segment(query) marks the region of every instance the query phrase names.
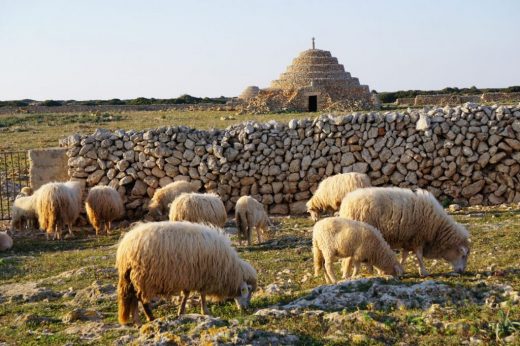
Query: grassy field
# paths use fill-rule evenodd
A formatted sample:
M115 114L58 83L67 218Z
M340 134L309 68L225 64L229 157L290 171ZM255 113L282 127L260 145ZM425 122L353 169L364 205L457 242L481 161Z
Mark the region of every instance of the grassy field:
M0 114L0 135L2 139L0 143L0 151L22 150L57 146L59 139L74 133L80 133L87 134L91 133L97 128L136 130L166 126L177 126L184 125L200 129L225 128L232 124L250 120L265 122L273 119L286 122L294 118L316 117L318 113L297 113L258 115L236 115L232 112L214 111L163 111L159 112L141 112L89 114L58 114L54 113L44 114Z
M325 284L323 277L312 277L311 224L307 218L282 218L276 220L280 228L266 243L238 248L240 255L258 269L260 290L252 299L252 311L245 313L238 312L233 302L208 305L212 314L227 320L235 318L243 325L269 331L285 329L299 336L302 343L312 345L333 345L348 342L364 344L393 344L401 341L407 344L438 345L460 344L464 341L479 340L487 344L500 344L516 335L516 344L520 330L520 306L511 299L500 302L470 303L459 306L447 305L426 310L410 309L379 310L371 306L359 306L354 309L339 311L343 316L358 316L340 329L317 315L307 314L282 318L268 317L259 318L250 313L279 303L288 302L309 293L314 287ZM26 234L15 238L16 243L11 251L0 254L0 292L17 283L20 296L33 283L45 292L30 301L15 296L0 302L0 342L20 345L43 344L110 344L123 335L137 335L138 329L117 327L114 287L117 283L117 274L114 268L114 257L119 234L95 238L86 228L76 238L59 242L45 241L43 235ZM516 290L520 290L520 210L492 208L485 210L463 210L454 217L470 230L472 241L472 249L467 273L461 276L443 275L450 270L445 263L426 261L432 274L431 278L419 278L413 260L407 262L407 273L401 281L402 285L432 280L474 291L500 285L510 285ZM66 321L72 311L78 307L95 311L95 317L91 320ZM177 306L168 300L162 300L155 306L155 316L160 317L175 313ZM277 294L266 294L265 287L274 283L283 289ZM199 308L191 307L190 312L197 313Z
M312 289L325 283L323 277L313 278L310 223L306 218L282 218L277 220L280 228L268 242L250 247L239 247L239 254L258 269L260 290L254 295L252 310L248 313L239 313L233 303L210 304L211 314L227 320L236 319L243 326L269 331L284 329L299 336L302 343L312 345L331 345L351 343L368 344L393 344L398 343L436 345L441 343L457 345L466 342L491 344L520 343L520 305L513 298L460 305L447 304L430 309L403 309L381 310L368 305L338 311L350 322L338 325L310 312L281 318L253 316L252 312L294 300L310 293ZM59 242L48 242L43 235L16 234L14 249L0 254L0 342L19 345L54 344L111 344L123 335L138 335L138 329L118 327L116 316L117 310L114 288L118 280L114 266L115 246L119 238L118 233L96 239L87 227L74 238ZM56 146L59 139L73 133L91 133L98 127L113 129L141 129L185 125L202 129L227 127L231 124L247 120L267 121L272 119L285 122L294 118L314 117L318 114L235 115L228 112L136 112L117 114L22 114L0 115L0 151ZM467 226L472 236L472 250L467 274L460 276L443 275L450 269L445 263L426 261L432 277L419 278L413 261L409 258L406 275L400 282L404 286L432 280L470 291L483 292L493 287L511 286L517 292L520 288L520 210L511 208L464 209L455 215L456 219ZM176 305L168 300L160 300L155 307L155 313L159 318L176 312ZM77 320L73 317L79 308L87 314ZM269 293L267 288L274 285L280 289L279 293ZM197 307L190 307L189 312L198 313Z

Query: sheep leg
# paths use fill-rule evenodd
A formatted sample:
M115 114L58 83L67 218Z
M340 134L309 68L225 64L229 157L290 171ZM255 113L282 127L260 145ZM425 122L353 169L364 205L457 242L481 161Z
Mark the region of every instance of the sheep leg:
M111 232L111 224L110 222L106 222L105 225L105 230L107 235L110 235L111 234L110 230Z
M344 259L342 263L342 277L343 279L347 279L351 274L352 266L351 261L351 257L348 257Z
M262 242L261 237L262 228L260 227L256 227L258 242L260 244Z
M360 271L360 262L358 261L354 261L354 267L352 275L353 278L357 277Z
M401 264L404 268L405 264L405 263L409 254L409 251L406 250L402 250L402 253Z
M421 276L428 276L429 274L425 267L423 260L423 252L422 248L419 248L415 250L416 257L419 265L420 273Z
M138 304L136 304L134 309L131 313L133 318L134 324L138 326L141 325L141 322L139 318L139 313Z
M314 265L314 276L317 277L319 276L319 272L322 268L323 262L324 262L323 253L318 248L314 242L312 249ZM327 276L325 274L325 276L327 280Z
M209 315L209 311L207 307L206 301L206 297L205 293L201 292L201 314L204 315Z
M333 263L332 259L328 258L325 258L325 271L331 283L335 284L336 282L336 280L333 269Z
M145 303L142 300L141 303L143 307L147 320L150 322L154 320L154 317L152 313L151 306L149 302Z
M185 309L187 301L189 297L190 291L186 290L183 290L182 293L182 300L180 305L178 309L178 316L179 316L185 313Z
M253 228L249 225L247 226L247 230L246 232L247 236L248 246L252 246L251 245L253 241L252 239L253 237Z

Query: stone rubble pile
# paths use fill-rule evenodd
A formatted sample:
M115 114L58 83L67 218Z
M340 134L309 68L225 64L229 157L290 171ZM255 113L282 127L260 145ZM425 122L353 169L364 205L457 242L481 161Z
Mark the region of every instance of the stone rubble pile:
M124 197L129 216L142 214L149 199L156 189L174 181L183 180L198 182L203 191L219 193L229 211L241 195L251 195L263 203L272 214L295 214L304 212L306 203L322 179L335 174L353 171L367 173L375 186L397 186L409 188L424 188L432 192L439 200L464 205L493 205L520 201L520 106L484 106L468 103L462 106L398 112L355 113L339 116L325 115L315 119L290 120L288 124L271 121L264 123L247 122L231 126L223 130L202 131L183 126L163 127L146 131L98 130L92 135L71 135L61 143L68 147L69 176L86 180L87 186L108 185L115 187Z

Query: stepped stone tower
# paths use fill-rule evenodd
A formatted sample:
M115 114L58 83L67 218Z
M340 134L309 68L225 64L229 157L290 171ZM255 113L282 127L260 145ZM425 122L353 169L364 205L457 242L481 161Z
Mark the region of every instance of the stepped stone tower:
M358 78L352 77L329 51L315 49L313 38L313 48L302 52L293 60L291 65L287 67L286 71L280 75L279 79L272 81L269 88L260 90L255 97L249 99L248 111L281 111L285 110L294 111L306 111L311 112L325 110L343 110L366 109L372 107L371 94L368 86L360 84Z

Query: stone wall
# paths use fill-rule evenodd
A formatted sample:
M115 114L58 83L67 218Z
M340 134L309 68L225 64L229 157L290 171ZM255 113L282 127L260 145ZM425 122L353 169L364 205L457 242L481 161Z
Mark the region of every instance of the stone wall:
M50 106L35 105L23 107L0 107L0 114L19 113L63 113L86 112L122 112L145 111L171 111L175 110L186 111L233 111L234 109L233 105L228 105L212 103L200 103L198 104L170 104L142 105L95 105L91 106L87 105L76 105Z
M436 95L416 95L414 104L415 106L436 105L442 106L449 105L458 105L462 103L458 95L448 94L440 94Z
M156 188L177 180L199 181L203 191L217 192L221 197L230 211L240 195L251 195L266 205L273 214L300 213L305 210L305 203L325 177L344 172L366 172L371 178L373 185L382 186L392 185L411 188L426 188L441 200L447 199L462 204L494 204L520 202L520 107L487 107L469 103L462 106L433 109L429 111L355 113L338 117L324 116L311 120L292 120L285 124L272 121L263 124L250 122L231 126L224 130L201 131L185 127L166 127L145 131L98 131L88 136L72 135L62 142L68 146L70 176L87 180L87 185L108 184L119 189L131 214L139 215Z
M397 98L395 102L396 105L400 105L413 106L415 102L415 98Z
M396 105L423 106L433 106L431 105L444 106L449 105L454 106L463 104L467 102L483 103L496 102L503 104L510 104L520 101L520 92L515 92L511 93L487 93L472 95L441 94L431 95L418 95L413 98L398 98L395 102Z
M506 93L497 92L495 93L486 93L482 94L481 99L482 101L487 102L503 102L520 101L520 92Z
M53 181L66 181L69 179L67 165L68 160L66 148L47 148L45 149L33 149L28 152L30 164L30 169L29 173L30 177L30 186L35 190L45 183Z

